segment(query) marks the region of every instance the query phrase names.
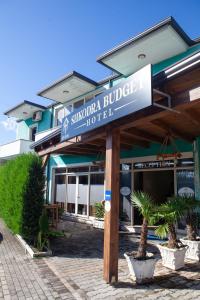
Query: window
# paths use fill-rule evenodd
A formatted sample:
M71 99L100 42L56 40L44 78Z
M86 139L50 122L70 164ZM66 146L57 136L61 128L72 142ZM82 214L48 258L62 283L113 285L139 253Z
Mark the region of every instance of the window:
M62 125L62 122L63 118L71 113L73 106L71 105L67 105L69 106L63 107L64 106L55 109L55 113L54 126L58 126Z
M74 109L76 109L83 105L84 105L84 99L80 100L74 103Z
M89 215L91 216L95 216L95 210L96 212L95 205L97 203L101 203L102 200L104 200L104 174L102 173L99 173L95 174L91 174L90 179L90 200Z
M30 127L29 130L30 131L29 136L31 141L35 141L35 137L37 132L37 125Z

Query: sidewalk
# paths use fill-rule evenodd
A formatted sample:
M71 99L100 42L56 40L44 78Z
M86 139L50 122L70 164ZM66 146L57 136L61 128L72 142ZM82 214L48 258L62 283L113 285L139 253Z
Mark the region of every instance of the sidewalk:
M96 299L119 300L169 300L178 298L182 300L200 300L200 263L195 263L188 260L184 268L178 271L173 271L162 266L161 261L156 264L155 277L153 282L145 285L137 285L129 279L128 267L123 255L125 251L137 250L138 240L134 235L120 235L119 272L119 283L113 286L108 284L102 279L103 275L103 231L94 229L80 230L75 231L73 228L71 238L60 238L54 241L53 249L56 256L45 259L46 263L57 275L62 281L70 283L81 299L87 299L98 300ZM148 248L152 252L158 252L158 248L152 245ZM71 230L70 225L67 230Z
M84 299L91 300L103 299L112 300L170 300L178 298L182 300L200 300L200 263L195 263L187 260L185 268L177 272L164 268L160 262L157 263L154 281L152 283L139 286L134 283L129 279L127 263L123 257L124 252L136 249L138 240L134 235L120 235L119 281L116 285L109 285L102 279L103 267L102 251L103 247L103 231L94 229L76 229L75 224L72 229L72 234L70 238L57 238L52 245L55 256L41 259L32 259L24 253L23 249L16 239L4 225L0 220L0 230L5 238L0 245L0 299L12 300L19 299L47 299L51 300L56 299L75 299L80 300ZM150 251L157 251L156 247L150 245Z
M0 245L0 299L10 300L21 299L19 300L28 299L49 299L47 300L56 299L68 299L72 300L74 298L69 291L51 270L47 266L43 259L36 259L34 260L30 258L25 254L23 249L16 239L4 225L2 221L0 221L0 231L3 235L3 240Z

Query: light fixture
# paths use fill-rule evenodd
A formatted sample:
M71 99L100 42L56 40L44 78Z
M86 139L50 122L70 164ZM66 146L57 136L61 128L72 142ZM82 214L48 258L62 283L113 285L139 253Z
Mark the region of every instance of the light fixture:
M66 94L70 92L68 90L64 90L64 91L62 92Z
M144 53L140 53L138 56L138 59L144 60L142 59L146 58L146 55Z

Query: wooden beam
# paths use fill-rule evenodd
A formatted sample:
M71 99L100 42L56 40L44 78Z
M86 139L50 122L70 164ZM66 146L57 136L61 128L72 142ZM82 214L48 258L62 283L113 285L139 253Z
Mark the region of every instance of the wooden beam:
M58 151L62 151L62 150L72 146L73 145L77 145L82 143L86 143L90 141L91 140L100 138L103 135L105 135L105 129L103 128L97 129L92 131L92 132L84 134L85 135L75 137L69 140L62 142L56 144L51 146L46 149L45 149L38 151L38 155L41 156L52 153L62 153Z
M42 159L42 168L45 168L49 158L49 154L45 155Z
M79 149L87 150L91 151L90 150L92 151L99 152L105 151L106 145L104 145L97 147L93 145L84 144L80 144L80 145L76 147Z
M64 154L71 153L83 155L97 155L98 153L98 151L94 151L90 150L82 149L81 148L77 146L76 148L68 148L61 150L60 149L57 153L56 151L56 154Z
M160 129L164 131L166 133L171 133L174 137L178 137L189 142L193 142L194 139L195 138L190 135L185 133L185 132L180 131L177 129L171 126L171 124L169 124L163 121L159 120L155 120L151 121L152 124L156 126Z
M110 130L110 126L107 131L106 142L106 168L105 172L106 180L106 193L110 194L110 200L106 200L105 203L104 232L104 278L107 283L116 282L118 281L118 269L119 235L118 231L119 229L119 186L120 164L120 131L117 129Z
M143 130L139 129L135 127L132 128L127 130L128 131L123 131L123 133L129 134L129 135L138 139L143 140L150 142L154 142L161 143L163 142L163 139L160 137L151 133L149 133Z
M146 148L149 147L149 142L140 140L137 139L130 134L126 132L123 131L121 134L121 142L125 144L133 146L136 145Z
M120 148L124 150L132 150L133 146L127 144L121 143L120 144Z
M134 127L139 127L145 123L143 122L150 122L159 118L166 117L169 113L169 111L157 107L151 106L149 107L120 119L112 122L113 128L120 128L121 130L125 130ZM44 156L44 155L52 153L56 153L60 148L70 147L73 143L77 144L91 141L100 138L105 135L105 126L100 128L99 128L87 133L72 139L65 142L58 143L55 145L49 147L49 148L38 151L36 150L40 156ZM193 107L200 102L200 90L199 85L195 87L190 89L186 91L173 95L171 102L172 102L172 108L178 110L182 110ZM180 131L178 137L181 134L181 138L191 141L190 137L183 138ZM162 101L159 102L162 104ZM170 89L168 92L170 93Z
M190 122L192 122L195 126L199 126L200 124L200 115L194 108L192 109L188 109L183 112L181 112L182 114L183 115L188 117Z

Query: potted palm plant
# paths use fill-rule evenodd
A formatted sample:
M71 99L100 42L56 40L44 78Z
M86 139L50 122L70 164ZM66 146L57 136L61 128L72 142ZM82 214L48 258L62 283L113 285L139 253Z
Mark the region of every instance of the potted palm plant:
M143 192L134 192L131 196L131 202L134 207L137 207L140 213L143 217L143 221L141 231L141 235L138 250L137 252L125 253L124 255L128 263L129 271L131 277L136 277L136 283L143 283L152 280L154 275L155 265L158 259L155 255L151 253L147 253L147 243L148 225L152 225L154 220L155 206L151 197L151 196Z
M179 197L169 198L166 203L162 204L158 209L157 213L157 217L161 223L155 231L155 234L159 236L160 238L164 238L168 236L168 242L158 245L161 254L162 260L163 265L171 269L176 270L180 269L184 266L184 262L185 254L188 246L182 244L177 238L175 226L176 222L183 216L185 209L181 202Z
M200 238L198 235L198 228L199 214L196 208L200 206L200 201L196 200L192 197L182 196L180 198L185 208L186 212L186 226L187 236L184 238L180 239L182 243L188 246L188 248L186 252L186 258L192 259L195 260L200 261Z

